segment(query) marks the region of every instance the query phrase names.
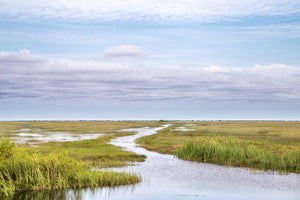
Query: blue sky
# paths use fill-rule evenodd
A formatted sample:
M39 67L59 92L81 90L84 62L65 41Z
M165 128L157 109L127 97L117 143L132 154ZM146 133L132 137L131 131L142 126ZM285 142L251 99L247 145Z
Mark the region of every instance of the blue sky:
M0 0L0 120L85 119L196 119L204 120L219 119L233 119L300 120L300 1L290 0L268 0L264 1L252 0L238 1L212 0L165 0L161 1L151 0L140 1L134 0L123 1L117 0L88 1L78 0L71 1L61 0L47 1L43 0L25 1L14 0L8 1Z

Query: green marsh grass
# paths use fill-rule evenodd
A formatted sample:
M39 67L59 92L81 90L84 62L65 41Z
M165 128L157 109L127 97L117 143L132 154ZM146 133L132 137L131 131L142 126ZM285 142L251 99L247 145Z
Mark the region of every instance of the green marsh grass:
M239 142L243 142L251 144L251 148L255 148L262 152L266 155L270 155L279 164L269 164L267 165L270 170L282 170L288 172L294 172L299 173L300 131L300 122L294 121L287 122L283 121L174 121L169 123L174 124L166 129L160 130L157 134L139 138L135 141L148 150L164 153L176 155L180 147L193 141L198 141L205 137L210 138L216 137L233 138L238 139ZM221 161L205 160L208 162L236 166L228 161ZM245 166L261 169L265 168L255 164L251 164L254 166ZM178 130L178 127L185 127L191 130L183 131ZM299 168L288 167L296 164ZM289 165L286 167L278 167L280 166Z
M96 139L71 142L51 142L41 143L36 147L32 148L26 144L21 144L20 146L30 147L30 151L33 151L44 156L50 153L66 153L71 157L77 160L84 161L89 165L97 168L110 167L118 167L125 166L134 162L139 162L144 161L145 156L122 150L122 148L107 144L110 140L116 137L126 136L135 133L131 132L118 132L122 129L146 127L144 126L152 127L156 127L162 124L156 121L14 121L10 122L0 122L0 136L5 137L11 137L20 132L20 130L28 129L34 131L38 130L38 134L43 134L43 132L52 133L54 134L60 132L74 134L98 134L100 133L105 135Z
M112 138L135 134L131 132L119 132L118 130L123 129L145 127L156 127L162 124L155 121L120 121L116 122L108 121L18 121L16 122L0 122L0 136L8 138L13 136L23 130L27 130L38 131L38 135L44 132L56 134L57 132L61 132L73 134L100 134L105 135L96 139L71 142L51 142L41 143L34 147L32 147L27 144L17 144L17 146L7 140L2 140L0 146L0 196L9 196L19 191L38 190L48 190L72 187L74 188L104 186L114 186L126 184L132 184L140 181L140 177L134 174L101 171L102 168L109 167L117 167L129 165L133 162L137 162L144 161L145 156L122 150L122 148L107 144ZM94 170L96 167L99 171Z
M209 137L201 137L199 140L186 142L177 150L177 157L186 160L196 161L203 162L212 163L231 166L242 167L248 167L257 169L268 170L274 170L282 172L291 172L300 173L300 152L298 151L291 152L279 155L275 155L261 149L253 144L253 142L239 139L221 136L217 136Z
M94 171L85 163L74 159L63 153L52 153L42 156L40 154L34 153L23 147L18 147L16 146L8 140L2 138L0 145L0 191L0 196L9 196L15 194L13 193L18 191L39 190L46 190L67 188L71 187L76 188L103 186L115 186L140 182L140 177L136 175L132 174L112 172Z
M86 163L90 166L98 168L117 167L125 166L131 163L137 162L141 162L145 160L145 156L136 154L132 152L122 150L122 148L110 144L106 144L110 141L109 140L117 136L104 136L106 137L101 137L97 139L77 141L73 142L54 142L46 143L42 144L38 147L33 148L32 150L42 155L46 155L50 153L54 153L67 152L69 156L77 160L82 161Z

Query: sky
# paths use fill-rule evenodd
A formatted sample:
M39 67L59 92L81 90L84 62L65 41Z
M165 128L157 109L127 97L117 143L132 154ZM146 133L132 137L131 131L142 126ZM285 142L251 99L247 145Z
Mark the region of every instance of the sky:
M169 0L75 0L71 1L65 0L0 0L0 120L164 120L300 120L300 0Z

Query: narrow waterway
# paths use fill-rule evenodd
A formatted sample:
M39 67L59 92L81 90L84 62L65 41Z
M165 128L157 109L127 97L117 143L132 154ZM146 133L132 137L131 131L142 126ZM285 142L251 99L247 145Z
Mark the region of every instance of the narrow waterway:
M135 166L113 169L116 171L122 171L138 173L142 176L143 181L135 185L117 187L113 188L108 187L92 189L85 189L76 191L72 190L62 191L51 194L51 196L57 196L57 199L70 199L103 200L107 199L112 200L164 200L168 199L172 200L183 199L194 200L192 199L211 200L216 200L220 199L225 200L269 200L300 200L300 175L295 174L283 175L264 173L253 173L249 170L244 168L226 167L210 164L186 161L175 158L174 156L161 154L155 152L151 152L137 146L133 141L137 138L153 134L169 125L163 126L165 127L128 129L125 131L136 131L136 135L117 138L111 141L111 144L123 147L127 150L140 154L147 155L146 161Z

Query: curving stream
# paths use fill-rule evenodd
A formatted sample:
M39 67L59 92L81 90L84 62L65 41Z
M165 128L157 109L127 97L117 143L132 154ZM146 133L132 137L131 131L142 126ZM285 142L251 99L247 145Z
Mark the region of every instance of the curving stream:
M143 181L137 185L123 186L112 188L107 187L92 189L84 189L76 191L72 190L61 191L60 197L54 199L74 199L101 200L105 199L114 200L120 199L125 200L164 200L168 199L172 200L183 199L194 200L192 199L210 200L225 199L232 200L277 200L300 200L300 175L295 174L283 175L264 173L251 173L250 170L243 168L227 167L211 164L186 161L178 159L171 155L166 155L148 151L135 145L134 140L137 138L153 134L169 125L163 127L153 128L148 128L126 129L126 131L136 131L136 135L121 137L112 140L111 144L123 147L127 150L140 154L147 155L146 161L135 166L130 166L123 168L116 168L112 170L139 173L142 177ZM57 191L50 196L60 196Z

